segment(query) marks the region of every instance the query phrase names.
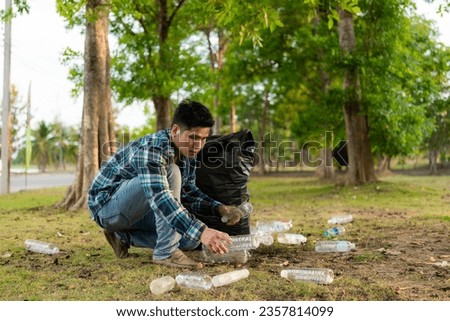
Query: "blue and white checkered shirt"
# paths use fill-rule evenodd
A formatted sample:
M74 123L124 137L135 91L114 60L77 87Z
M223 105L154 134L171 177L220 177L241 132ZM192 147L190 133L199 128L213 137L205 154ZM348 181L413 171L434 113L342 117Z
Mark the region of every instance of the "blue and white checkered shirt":
M180 167L182 182L181 199L184 206L175 199L169 189L167 178L167 166L174 162L175 151L171 145L170 134L170 128L153 134L149 134L129 143L103 163L88 192L88 205L93 219L103 205L107 203L111 197L124 181L138 176L150 206L154 213L166 219L169 224L180 233L194 240L198 241L206 225L189 213L186 207L194 213L208 211L213 215L215 207L221 204L200 191L195 184L195 159L183 158Z

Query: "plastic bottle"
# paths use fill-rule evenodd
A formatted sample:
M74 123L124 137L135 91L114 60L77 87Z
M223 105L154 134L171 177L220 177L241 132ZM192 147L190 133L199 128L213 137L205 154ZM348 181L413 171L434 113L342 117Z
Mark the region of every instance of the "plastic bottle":
M292 228L292 221L257 221L256 224L256 230L261 231L267 232L274 233L286 232Z
M321 284L331 284L334 279L334 274L332 270L324 268L302 268L300 269L285 269L280 272L281 277L283 277L292 280L312 281Z
M343 226L335 226L335 227L328 229L324 231L324 236L327 237L334 237L336 236L345 234L345 227Z
M284 244L301 244L306 242L308 240L307 239L304 235L300 234L286 233L279 233L277 237L278 242Z
M212 280L210 276L205 274L201 274L193 272L182 272L176 276L175 280L178 285L182 287L193 289L208 290L212 288L213 284L212 285Z
M269 232L259 231L255 230L257 231L252 230L251 233L253 235L258 239L260 243L265 245L268 246L273 244L274 243L274 239L271 233Z
M224 254L214 253L210 252L203 244L202 246L202 254L203 260L209 263L224 263L241 264L245 264L248 260L250 256L249 252L246 250L229 252Z
M239 269L241 270L237 270L217 275L212 278L212 282L214 287L217 287L227 285L236 282L249 276L249 271L246 269Z
M162 294L169 291L173 289L175 285L175 280L173 277L169 276L163 276L165 277L158 278L154 280L150 283L150 290L153 294L158 295Z
M316 252L347 252L351 250L355 249L355 244L352 243L347 241L317 241L315 247Z
M29 239L25 240L25 246L28 251L36 252L46 254L51 254L51 255L60 253L59 252L59 248L52 244L36 240L32 240Z
M249 216L253 211L253 206L250 202L246 201L245 202L238 206L238 207L243 213L242 219L243 218L245 218ZM229 220L229 217L225 215L221 219L222 222L225 223Z
M231 252L238 251L255 249L260 245L260 241L257 235L253 234L246 234L244 235L229 236L232 240L232 244L228 245L228 251Z
M329 225L330 224L343 224L351 222L353 219L352 215L348 214L349 215L336 216L332 217L327 221Z
M245 213L249 214L253 212L254 208L252 204L250 202L246 201L240 205L239 208L245 212Z

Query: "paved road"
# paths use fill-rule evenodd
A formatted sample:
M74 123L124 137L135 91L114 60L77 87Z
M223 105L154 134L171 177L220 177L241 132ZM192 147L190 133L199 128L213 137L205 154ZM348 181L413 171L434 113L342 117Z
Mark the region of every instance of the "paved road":
M23 174L11 174L10 180L11 178L10 192L17 192L22 190L26 190L44 188L49 187L68 186L74 182L75 178L75 173L47 173L45 174L29 174L26 176Z

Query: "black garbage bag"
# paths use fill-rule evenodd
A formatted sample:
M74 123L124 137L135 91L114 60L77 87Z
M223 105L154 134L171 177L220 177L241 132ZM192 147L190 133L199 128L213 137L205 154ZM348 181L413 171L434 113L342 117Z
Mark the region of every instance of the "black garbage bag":
M204 147L197 156L196 181L197 187L210 197L226 205L233 205L237 206L249 201L250 197L249 192L247 187L252 168L254 167L256 160L256 145L251 131L246 129L227 135L209 137ZM249 220L248 216L244 217L240 222L233 226L229 226L222 222L220 216L209 213L194 213L198 219L202 220L209 227L217 229L226 232L231 235L240 235L249 233Z

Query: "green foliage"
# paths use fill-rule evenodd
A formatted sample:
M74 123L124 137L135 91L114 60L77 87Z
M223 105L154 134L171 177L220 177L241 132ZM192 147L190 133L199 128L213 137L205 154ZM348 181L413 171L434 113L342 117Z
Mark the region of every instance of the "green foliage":
M7 10L3 9L0 10L0 21L10 21L19 14L28 14L30 9L30 7L27 1L28 0L13 0L12 3L11 7Z
M364 0L296 1L250 1L230 0L188 1L178 8L175 3L168 3L169 32L165 35L159 34L159 2L139 1L111 1L110 33L118 42L118 48L112 54L112 86L115 100L126 105L139 101L148 101L155 97L169 97L175 100L188 96L201 100L223 119L223 131L229 128L230 105L236 106L238 127L246 127L259 134L265 94L269 101L266 130L277 140L296 141L300 145L311 140L320 140L326 131L332 131L336 139L345 139L345 132L342 105L346 97L342 89L343 72L348 69L359 71L363 112L368 118L371 143L376 156L402 156L417 153L419 148L438 149L443 156L448 142L448 99L443 95L448 89L449 49L438 43L432 25L411 13L413 2L406 0L368 1ZM346 10L354 15L357 49L352 55L345 55L340 51L335 23L339 18L339 10ZM57 0L58 9L71 25L83 25L85 0ZM73 93L79 93L82 86L82 67L71 68L69 77L78 83ZM66 50L63 61L68 65L79 66L80 54ZM218 49L223 49L223 61L220 67L217 58Z
M230 30L232 35L239 35L240 44L247 39L251 40L254 46L263 46L263 41L260 32L266 28L272 31L279 27L283 27L283 23L279 16L279 12L272 1L267 1L253 0L249 1L235 0L210 0L205 3L204 7L206 11L214 16L218 24L225 29Z
M434 131L434 125L432 119L427 116L429 106L434 105L433 100L441 95L443 80L442 74L446 74L449 66L445 66L438 62L441 58L430 58L441 56L445 53L445 49L436 44L436 36L433 32L429 22L416 17L412 19L407 17L406 11L409 7L399 6L397 1L386 1L373 4L363 9L368 13L364 19L358 19L357 32L368 35L360 39L360 46L365 49L362 55L362 81L363 103L369 116L371 142L376 155L386 155L391 157L415 154L424 140Z
M88 0L56 0L56 9L59 14L66 19L67 26L70 28L77 26L81 26L85 24L85 8Z
M68 79L72 81L74 85L74 88L72 88L71 93L73 97L78 97L82 92L84 83L83 54L82 52L77 52L70 48L66 48L63 52L60 59L61 63L65 66L69 67L69 72Z

